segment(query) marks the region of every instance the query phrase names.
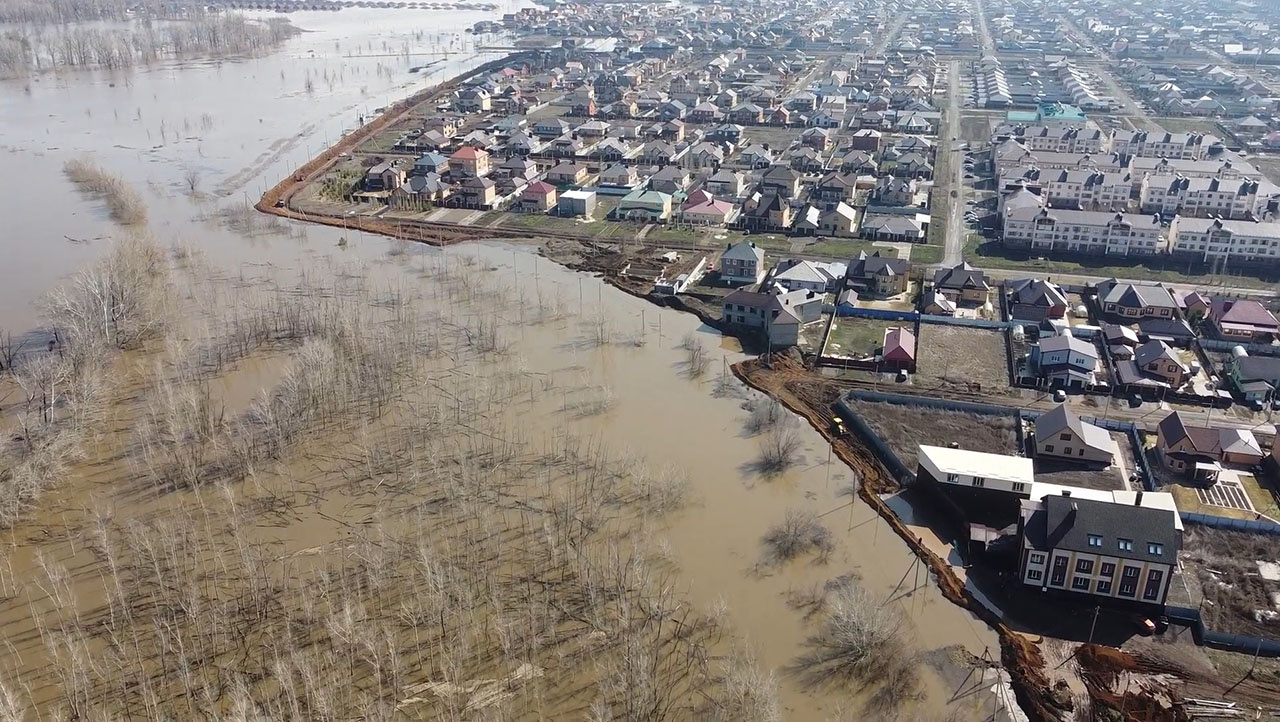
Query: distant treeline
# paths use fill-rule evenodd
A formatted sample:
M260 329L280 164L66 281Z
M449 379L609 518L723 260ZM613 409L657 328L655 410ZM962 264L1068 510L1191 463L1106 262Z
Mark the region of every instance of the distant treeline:
M199 14L190 19L157 22L147 19L117 26L108 25L99 27L70 24L47 25L31 24L4 31L0 36L0 73L11 75L60 68L95 68L118 69L138 66L164 59L229 55L255 52L273 47L300 31L283 18L272 18L264 22L252 21L239 14Z
M0 3L0 23L45 24L60 24L102 20L120 20L145 17L163 19L182 18L194 13L202 13L208 3L200 0L6 0Z

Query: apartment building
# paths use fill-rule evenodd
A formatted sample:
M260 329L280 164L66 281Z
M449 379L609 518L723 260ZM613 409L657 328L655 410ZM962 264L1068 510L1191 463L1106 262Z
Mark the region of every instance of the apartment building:
M1035 125L1023 127L1013 127L1005 129L1011 137L1019 141L1031 151L1045 151L1061 153L1086 153L1097 154L1109 150L1110 138L1096 125L1090 124L1084 127Z
M1236 263L1259 261L1271 263L1280 262L1280 222L1263 222L1210 218L1197 218L1176 216L1170 224L1170 251L1175 254L1197 257L1206 262L1214 262L1228 259Z
M1166 243L1158 216L1117 212L1028 207L1006 208L1003 237L1005 245L1039 250L1112 255L1144 255L1165 252Z
M1167 176L1145 176L1141 181L1140 207L1143 212L1160 213L1166 217L1175 214L1204 218L1261 219L1274 217L1280 204L1280 189L1265 180L1238 178Z
M1213 135L1198 133L1172 133L1160 131L1134 130L1116 129L1112 134L1110 141L1112 152L1128 156L1136 156L1152 158L1166 158L1178 160L1205 160L1208 156L1223 152L1222 140Z
M1129 163L1128 170L1134 182L1135 190L1140 192L1142 180L1149 176L1181 176L1189 178L1210 178L1262 180L1264 176L1255 166L1237 157L1208 160L1178 160L1167 158L1135 157Z

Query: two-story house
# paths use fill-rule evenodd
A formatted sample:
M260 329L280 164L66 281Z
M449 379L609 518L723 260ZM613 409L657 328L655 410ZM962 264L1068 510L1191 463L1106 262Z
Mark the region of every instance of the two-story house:
M1050 411L1040 415L1035 422L1034 444L1037 458L1046 457L1088 462L1108 466L1114 462L1118 452L1118 445L1108 432L1097 426L1083 421L1065 404L1060 404Z
M1068 332L1062 335L1054 336L1041 340L1039 344L1032 347L1032 363L1038 370L1039 378L1049 386L1080 389L1091 387L1094 383L1099 359L1097 350L1093 343L1073 336Z
M766 270L764 263L765 251L752 243L744 241L729 245L721 256L720 263L720 277L723 282L734 284L755 284L760 282L764 277Z

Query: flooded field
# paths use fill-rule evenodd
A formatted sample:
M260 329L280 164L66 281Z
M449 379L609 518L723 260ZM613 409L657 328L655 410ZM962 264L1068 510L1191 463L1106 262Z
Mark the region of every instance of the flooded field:
M164 260L130 276L130 287L152 288L128 316L23 352L50 372L4 379L0 399L14 468L52 482L7 509L17 521L4 534L0 613L9 652L0 664L6 709L138 717L269 714L276 717L688 719L976 719L1002 707L978 659L998 652L994 633L940 595L903 542L849 492L857 482L816 433L785 414L761 420L761 403L723 371L742 354L691 316L659 308L538 257L533 247L478 243L445 251L262 218L243 205L371 111L482 58L463 50L426 74L407 72L424 61L396 54L421 31L449 46L480 15L346 10L291 18L307 32L270 58L149 69L120 77L97 74L48 75L0 90L0 153L24 181L1 201L13 227L1 237L0 327L20 337L47 322L45 294L82 268L136 234L157 239ZM63 175L64 162L84 155L124 180L148 205L146 229L125 229ZM822 655L841 612L895 632L852 666ZM50 375L76 383L43 397ZM771 463L770 449L785 444L786 463Z

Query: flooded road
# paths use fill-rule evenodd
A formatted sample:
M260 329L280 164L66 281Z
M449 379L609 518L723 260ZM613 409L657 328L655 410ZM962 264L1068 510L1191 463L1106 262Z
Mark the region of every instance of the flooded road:
M98 202L82 198L60 172L64 160L85 154L134 185L150 204L150 233L160 240L200 249L227 279L251 283L326 273L342 277L359 269L387 288L411 284L427 293L433 281L423 268L467 258L466 272L511 289L511 303L494 309L448 307L450 312L500 315L519 374L550 379L547 394L517 409L525 438L533 443L569 433L599 443L653 470L669 469L688 483L687 507L647 526L649 540L671 560L670 585L703 614L724 616L733 637L723 644L748 646L761 666L777 675L785 720L862 719L860 695L805 687L788 671L815 625L804 617L803 601L837 578L848 576L906 617L910 647L922 657L921 698L904 702L903 719L982 718L992 710L991 694L956 695L966 676L955 656L998 655L996 635L971 615L944 600L906 546L863 503L850 503L851 471L831 458L822 436L796 423L801 462L778 476L756 470L761 440L746 431L748 393L737 384L717 384L717 375L743 356L693 317L657 307L537 257L530 248L486 243L440 251L357 234L338 248L342 230L271 221L243 212L244 204L356 123L361 115L487 58L465 51L462 28L494 14L345 10L290 16L305 33L268 58L145 69L125 76L91 73L41 76L26 93L20 83L0 85L0 147L7 169L25 180L0 200L12 228L0 237L0 329L25 330L37 322L39 296L121 234ZM129 491L76 478L43 502L33 522L12 531L9 563L20 576L45 552L71 559L78 551L64 540L39 540L38 524L54 524L91 489L102 504L128 517ZM783 564L765 563L761 537L791 510L811 511L834 534L834 548L825 560L802 558ZM281 382L281 365L255 358L216 384L215 392L234 413ZM459 51L426 75L406 72L424 59L393 55L406 43ZM292 552L304 552L340 526L312 518L316 525L281 535ZM683 342L691 335L711 351L711 367L702 378L688 378ZM549 299L563 312L555 322L527 324L530 298ZM194 194L183 177L194 169L200 177ZM8 661L5 676L18 674L22 662Z

